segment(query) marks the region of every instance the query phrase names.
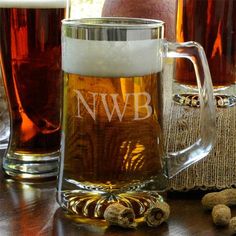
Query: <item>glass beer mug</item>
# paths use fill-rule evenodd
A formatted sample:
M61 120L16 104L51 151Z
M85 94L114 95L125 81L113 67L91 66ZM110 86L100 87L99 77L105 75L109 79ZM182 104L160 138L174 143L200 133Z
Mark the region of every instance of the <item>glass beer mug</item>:
M101 218L107 205L115 201L133 207L137 218L142 216L148 207L160 199L159 195L147 188L150 183L154 184L157 190L164 190L166 186L166 176L171 177L188 166L206 156L210 151L214 142L215 130L215 114L211 79L208 66L203 49L197 43L189 42L180 44L167 42L164 38L164 21L131 18L88 18L77 20L64 20L62 27L62 67L64 74L63 122L62 141L62 156L60 162L60 168L57 197L59 204L73 214L94 218ZM166 153L163 141L163 124L165 120L163 116L163 84L165 79L162 72L165 57L182 57L189 58L195 67L201 101L201 137L196 143L184 150L174 153Z
M236 0L179 0L177 6L178 6L177 13L176 33L177 41L182 42L192 40L201 44L204 48L211 72L215 98L218 107L230 107L236 105L236 32ZM174 96L174 100L180 103L191 104L191 100L196 98L196 81L193 66L187 60L181 59L176 59L176 76L175 80L176 88L180 91Z

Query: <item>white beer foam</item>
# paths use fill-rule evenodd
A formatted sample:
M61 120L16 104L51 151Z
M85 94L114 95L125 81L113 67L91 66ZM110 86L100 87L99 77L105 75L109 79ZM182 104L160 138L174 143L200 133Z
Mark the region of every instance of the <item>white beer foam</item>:
M65 8L67 3L67 0L0 0L0 8Z
M64 71L70 73L90 76L109 77L121 77L140 76L155 73L161 71L162 65L162 61L160 49L161 49L161 39L153 40L131 41L121 41L117 42L109 41L102 41L82 40L65 37L62 41L62 67Z

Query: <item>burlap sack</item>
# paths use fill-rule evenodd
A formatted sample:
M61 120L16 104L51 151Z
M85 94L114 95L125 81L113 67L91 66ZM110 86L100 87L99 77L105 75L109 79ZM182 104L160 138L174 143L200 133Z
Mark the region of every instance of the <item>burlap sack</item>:
M178 190L180 191L194 189L219 189L234 186L236 185L236 140L234 136L236 135L236 106L229 108L216 108L216 128L217 132L216 143L212 151L207 157L183 171L176 176L169 180L169 185L168 189L173 190ZM164 132L166 139L165 144L168 151L175 151L186 147L196 141L199 136L199 109L179 105L169 101L172 97L173 92L170 88L172 87L170 78L165 84L166 93L165 114ZM165 66L165 76L173 77L173 72L171 62Z

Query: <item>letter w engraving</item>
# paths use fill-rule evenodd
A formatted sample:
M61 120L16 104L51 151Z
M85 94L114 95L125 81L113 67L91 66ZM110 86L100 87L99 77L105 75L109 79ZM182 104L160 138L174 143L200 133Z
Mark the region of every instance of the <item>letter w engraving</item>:
M110 94L111 98L112 98L113 104L114 105L112 111L110 112L106 98L107 96L107 94L100 94L101 98L102 98L102 102L106 113L109 121L111 121L113 115L116 110L116 112L119 118L120 122L121 122L126 110L127 105L130 94L128 93L127 92L126 96L124 108L122 114L120 109L119 106L117 99L118 95L119 94Z

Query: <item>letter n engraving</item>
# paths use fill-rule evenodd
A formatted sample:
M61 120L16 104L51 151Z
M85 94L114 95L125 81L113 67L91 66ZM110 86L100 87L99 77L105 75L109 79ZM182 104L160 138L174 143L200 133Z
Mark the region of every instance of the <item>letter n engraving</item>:
M82 103L86 109L93 119L94 120L96 120L96 96L99 94L90 92L87 93L92 94L93 98L93 108L91 109L87 103L85 99L79 90L74 90L77 95L77 109L78 113L77 117L82 118L80 110L81 110L80 107L80 103Z

